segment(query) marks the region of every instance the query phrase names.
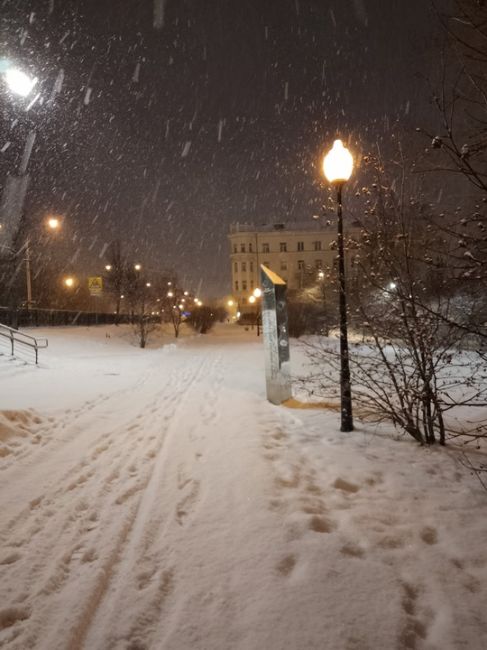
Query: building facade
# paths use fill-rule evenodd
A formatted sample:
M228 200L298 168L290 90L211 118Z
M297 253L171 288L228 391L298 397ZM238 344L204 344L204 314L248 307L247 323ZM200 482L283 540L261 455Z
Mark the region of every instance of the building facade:
M275 272L286 281L289 290L294 290L303 287L306 277L315 270L317 275L323 270L332 268L336 258L336 252L333 245L337 237L336 224L321 226L317 223L293 223L258 226L251 224L232 224L229 236L231 250L230 255L231 262L232 294L242 313L250 311L249 299L254 289L260 286L260 265L263 264Z

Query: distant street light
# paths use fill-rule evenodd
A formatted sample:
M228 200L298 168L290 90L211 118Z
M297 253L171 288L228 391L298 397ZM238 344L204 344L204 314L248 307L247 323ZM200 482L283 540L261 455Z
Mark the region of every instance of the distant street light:
M140 271L142 268L141 264L137 263L135 265L134 263L134 268L136 271Z
M230 308L231 307L234 305L234 302L231 298L230 300L228 300L227 304Z
M110 264L106 264L105 266L105 270L107 271L111 271L112 267L112 265Z
M49 217L47 221L48 228L54 231L58 230L61 226L61 223L59 218L55 217Z
M74 286L75 282L74 278L70 276L65 278L64 279L64 284L67 288L71 288Z
M146 287L151 287L151 283L150 282L146 282Z
M340 334L340 359L341 363L340 382L341 404L341 431L347 432L354 430L352 411L351 386L349 362L348 333L344 251L343 234L342 201L342 188L345 182L349 180L353 170L353 157L340 140L335 140L333 147L324 158L323 163L324 174L328 181L336 187L338 234L339 288Z
M28 236L25 242L25 259L24 257L26 274L26 290L27 298L26 305L28 310L31 309L33 303L32 292L32 282L31 259L31 238ZM51 216L45 223L50 230L57 231L61 226L60 220Z
M257 306L258 300L261 296L262 292L260 288L255 288L252 294L249 298L249 304L256 305L255 316L255 322L257 330L257 336L260 336L260 324L259 307Z

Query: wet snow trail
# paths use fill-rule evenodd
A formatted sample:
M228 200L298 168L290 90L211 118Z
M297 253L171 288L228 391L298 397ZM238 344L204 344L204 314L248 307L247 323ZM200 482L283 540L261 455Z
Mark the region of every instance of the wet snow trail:
M97 606L101 602L132 535L141 528L155 503L153 487L154 477L161 471L160 464L167 438L176 433L178 420L184 419L185 406L192 395L192 387L215 373L218 359L207 354L200 355L178 354L168 369L162 364L154 364L130 387L86 404L70 413L57 424L58 432L45 448L35 448L27 461L9 469L1 475L1 493L7 497L3 515L9 514L3 529L0 568L11 587L1 600L12 604L8 608L0 609L0 644L7 642L10 648L75 648L81 646ZM178 517L184 518L194 496L194 489L178 505ZM204 417L206 402L194 412ZM65 609L66 602L76 604L70 612Z

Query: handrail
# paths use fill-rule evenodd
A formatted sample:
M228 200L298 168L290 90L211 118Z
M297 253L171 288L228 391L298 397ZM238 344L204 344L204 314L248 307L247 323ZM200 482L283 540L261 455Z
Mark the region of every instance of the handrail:
M0 324L0 336L2 336L9 339L11 343L11 355L14 356L15 348L15 343L21 345L25 345L35 350L35 363L38 364L38 349L48 347L48 338L36 338L2 324Z

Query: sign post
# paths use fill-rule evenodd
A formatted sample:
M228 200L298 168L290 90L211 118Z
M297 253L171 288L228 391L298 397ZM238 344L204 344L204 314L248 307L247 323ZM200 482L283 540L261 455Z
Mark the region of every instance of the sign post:
M93 277L88 277L88 286L89 292L91 296L100 296L103 291L103 280L101 276L95 276Z
M286 282L264 265L261 266L262 304L262 324L265 354L266 382L267 401L278 405L292 396L291 383L287 308L286 291Z

